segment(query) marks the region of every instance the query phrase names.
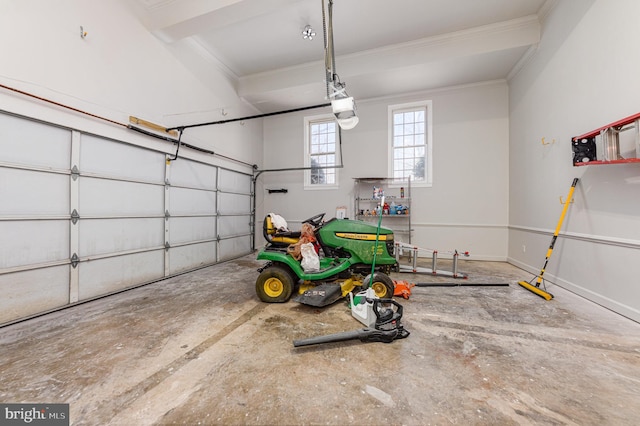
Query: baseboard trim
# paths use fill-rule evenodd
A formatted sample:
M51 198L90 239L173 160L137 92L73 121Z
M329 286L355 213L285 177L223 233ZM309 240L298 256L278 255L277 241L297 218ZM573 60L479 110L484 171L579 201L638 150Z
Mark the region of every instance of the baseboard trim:
M575 294L629 319L634 321L640 323L640 311L629 306L625 305L564 279L558 277L545 271L544 277L545 281L549 282ZM530 279L536 276L540 273L540 269L522 262L508 256L507 262L531 274Z

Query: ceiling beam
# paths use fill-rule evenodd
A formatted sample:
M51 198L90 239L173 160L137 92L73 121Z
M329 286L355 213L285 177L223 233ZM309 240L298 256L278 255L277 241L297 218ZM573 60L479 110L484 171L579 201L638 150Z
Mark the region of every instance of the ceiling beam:
M460 31L347 55L339 56L336 60L336 70L342 81L346 82L359 76L369 74L372 70L378 72L411 67L431 62L450 60L512 49L518 47L535 45L539 42L541 31L539 20L535 14L526 17ZM323 84L324 72L324 59L298 66L281 69L239 78L237 87L239 95L246 98L259 99L262 92L267 98L271 93L291 88L305 88L309 91L309 86Z
M171 43L204 32L251 19L258 16L285 8L297 0L184 0L165 3L149 10L145 20L146 28L165 43Z

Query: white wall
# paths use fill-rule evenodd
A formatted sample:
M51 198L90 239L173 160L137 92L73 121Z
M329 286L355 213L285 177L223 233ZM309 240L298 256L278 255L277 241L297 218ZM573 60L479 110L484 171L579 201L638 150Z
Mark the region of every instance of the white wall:
M510 82L510 204L509 261L536 274L540 271L548 245L561 213L560 195L565 198L574 177L580 178L574 198L545 274L550 281L636 320L640 320L640 289L637 284L640 271L640 167L636 164L572 167L571 137L583 134L640 111L640 64L636 43L640 38L640 2L633 0L561 0L544 22L542 39L538 48L523 68ZM546 141L556 143L541 145L543 136Z
M130 115L161 124L168 127L223 119L219 109L230 102L211 91L178 62L166 48L137 21L123 1L63 0L53 2L46 0L5 0L0 3L0 83L57 102L126 124ZM141 138L133 132L112 124L61 109L0 88L0 105L1 109L140 144L158 147L162 142ZM248 120L245 125L233 124L186 130L182 141L252 164L261 162L261 122ZM217 161L208 156L183 150L182 154L206 161ZM87 33L86 39L80 38L80 25ZM166 150L171 153L175 148L167 143ZM237 164L229 163L228 167L239 168ZM227 81L221 73L218 81Z
M336 206L348 206L348 216L353 217L353 201L354 177L387 176L388 141L387 120L388 106L429 99L433 101L433 187L413 188L412 215L414 231L412 243L420 247L444 250L469 250L474 259L506 260L507 250L508 186L508 92L506 82L500 81L405 96L358 102L359 124L355 129L343 132L344 169L339 170L339 189L307 191L303 190L303 172L263 173L258 181L258 194L265 194L264 203L258 206L258 218L268 212L276 212L295 223L292 228L300 225L296 222L318 213L327 212L327 218L334 217ZM264 169L303 167L304 138L303 121L304 113L272 117L264 121ZM288 194L266 194L266 189L287 188ZM311 116L329 111L325 109L307 112ZM258 247L264 243L258 234Z

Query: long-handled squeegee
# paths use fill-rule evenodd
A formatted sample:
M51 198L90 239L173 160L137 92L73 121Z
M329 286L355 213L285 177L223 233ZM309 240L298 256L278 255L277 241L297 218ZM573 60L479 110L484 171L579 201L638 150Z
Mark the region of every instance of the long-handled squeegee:
M546 300L551 300L554 296L546 291L546 286L544 286L543 276L560 230L565 216L572 198L575 187L579 179L574 177L574 179L563 207L562 212L549 247L546 256L544 264L538 276L530 281L529 282L519 281L518 284ZM545 290L543 290L539 287L542 282ZM536 280L535 286L531 283Z

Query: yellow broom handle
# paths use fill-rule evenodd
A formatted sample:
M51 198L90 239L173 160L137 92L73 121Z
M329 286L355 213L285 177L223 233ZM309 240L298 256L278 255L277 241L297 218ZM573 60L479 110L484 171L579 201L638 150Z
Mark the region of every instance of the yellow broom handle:
M558 223L556 228L555 231L554 235L558 235L562 225L565 216L569 206L569 204L572 200L573 193L575 189L575 187L578 181L578 178L575 178L569 191L566 202L565 203Z
M561 215L556 228L554 232L554 238L549 248L547 253L546 258L549 258L554 247L555 239L559 234L561 228L567 211L570 203L572 199L573 193L578 182L578 178L574 178L573 182L570 189L562 210Z

